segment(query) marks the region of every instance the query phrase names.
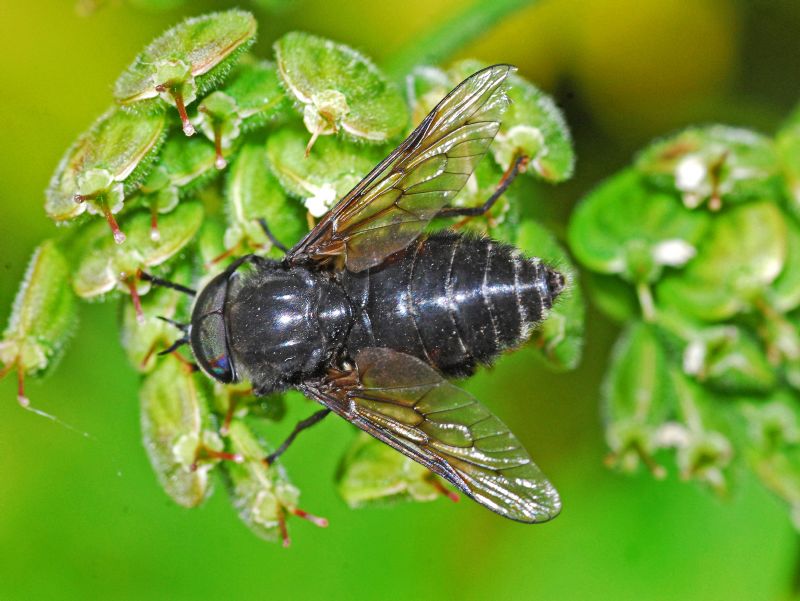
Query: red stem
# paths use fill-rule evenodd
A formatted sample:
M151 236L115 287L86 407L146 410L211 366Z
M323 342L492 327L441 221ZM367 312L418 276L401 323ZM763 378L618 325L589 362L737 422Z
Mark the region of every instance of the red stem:
M26 396L24 390L24 370L18 362L17 367L17 375L18 387L17 398L20 405L25 408L29 407L30 403L29 399Z
M186 136L192 136L195 132L194 126L192 124L189 119L185 106L182 93L174 87L170 91L175 101L176 105L182 124L182 128Z
M460 498L458 494L448 489L434 476L429 479L429 482L434 489L454 502L458 502Z
M137 322L141 325L145 323L145 319L141 303L141 299L136 286L136 282L135 278L126 278L125 283L130 293L136 314Z
M160 233L158 229L158 210L154 200L152 207L151 208L151 230L150 237L152 241L156 242L160 240Z
M287 527L286 522L286 516L283 507L278 504L278 524L284 548L288 548L291 544L291 540L289 536Z
M103 199L98 203L112 231L114 239L117 244L122 244L126 238L125 234L121 231L116 220L107 204Z
M227 166L227 162L222 153L221 127L221 123L214 126L214 137L216 158L215 161L215 166L218 170L222 170Z
M330 524L327 519L322 517L316 516L298 508L293 508L288 511L296 516L308 521L314 524L319 527L326 527Z

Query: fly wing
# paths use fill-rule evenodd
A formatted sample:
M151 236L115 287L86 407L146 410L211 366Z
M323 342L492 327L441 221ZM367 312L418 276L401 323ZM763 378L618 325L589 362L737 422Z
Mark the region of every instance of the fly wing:
M505 92L506 77L515 69L509 65L496 65L477 72L461 83L444 98L400 146L378 165L326 215L312 231L289 252L288 259L293 262L310 260L321 261L342 255L349 270L360 271L380 263L388 256L404 248L417 237L442 208L460 191L498 132L501 116L508 102Z
M415 357L383 348L366 348L357 355L355 372L326 384L304 386L305 392L366 432L395 448L453 484L464 493L498 514L520 522L533 523L547 521L560 512L560 500L557 492L534 463L519 441L500 420L470 394L451 384L432 368Z

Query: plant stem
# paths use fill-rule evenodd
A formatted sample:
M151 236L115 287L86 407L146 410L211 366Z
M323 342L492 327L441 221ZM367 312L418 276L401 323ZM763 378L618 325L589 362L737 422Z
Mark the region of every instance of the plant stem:
M646 282L640 282L636 284L636 290L643 316L645 322L652 323L655 321L656 315L655 305L651 290L649 286Z
M501 20L514 12L540 0L477 0L447 20L435 24L415 38L396 54L384 67L391 76L397 79L405 76L414 66L422 64L437 64L447 59L471 41L484 34Z

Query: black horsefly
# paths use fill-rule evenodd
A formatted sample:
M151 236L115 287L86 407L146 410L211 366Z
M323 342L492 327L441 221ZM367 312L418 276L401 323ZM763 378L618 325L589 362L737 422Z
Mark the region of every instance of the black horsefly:
M333 412L447 480L465 494L496 513L519 522L536 523L554 518L560 510L559 495L505 424L468 393L446 381L473 374L478 365L491 363L502 351L522 345L565 287L564 276L538 259L524 257L515 247L489 239L452 231L424 232L430 221L439 216L478 216L489 210L524 164L522 157L511 166L494 193L480 208L456 208L448 205L468 179L494 139L507 104L506 81L514 67L496 64L473 74L443 98L412 133L326 214L318 224L279 261L252 255L241 257L198 292L186 336L175 344L189 343L198 364L207 375L223 383L250 381L257 396L294 388L325 407L299 424L284 443L264 461L275 462L300 431ZM195 292L150 276L155 283ZM265 220L261 226L274 241Z

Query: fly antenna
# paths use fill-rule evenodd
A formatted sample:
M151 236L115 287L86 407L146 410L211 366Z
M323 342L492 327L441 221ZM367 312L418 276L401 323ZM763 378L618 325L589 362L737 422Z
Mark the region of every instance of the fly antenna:
M270 229L265 218L257 218L257 222L258 222L265 235L275 247L282 251L286 255L290 250L276 238Z
M171 325L180 330L185 334L187 334L191 324L179 322L167 317L163 316L157 316L157 319L161 320Z
M196 296L197 291L186 286L157 277L144 271L140 271L139 276L141 280L148 281L154 285L169 288L181 292L190 296Z
M158 353L159 356L163 356L171 353L182 346L188 343L189 341L188 337L184 336L174 342L166 349Z

